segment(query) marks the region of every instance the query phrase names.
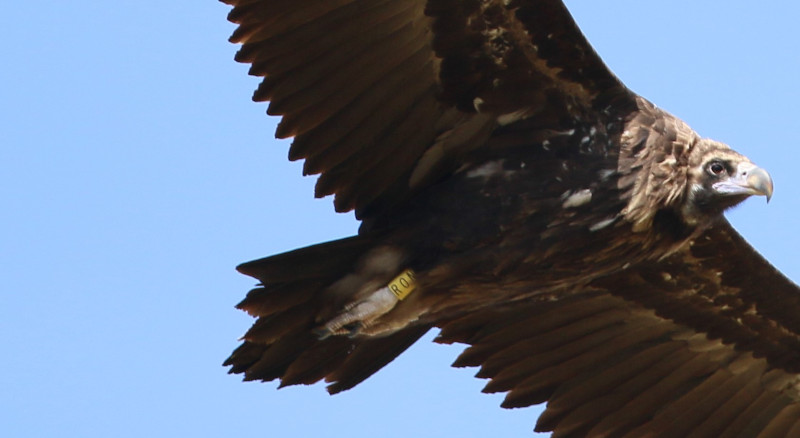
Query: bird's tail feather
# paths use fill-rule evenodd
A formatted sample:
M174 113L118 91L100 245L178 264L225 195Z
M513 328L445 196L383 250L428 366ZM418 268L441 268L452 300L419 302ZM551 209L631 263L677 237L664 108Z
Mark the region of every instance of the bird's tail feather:
M333 394L353 387L393 360L429 330L430 326L411 326L390 335L378 338L335 336L320 340L314 332L327 310L340 304L329 302L336 298L324 292L334 283L350 273L362 257L375 247L374 239L362 235L311 246L242 264L236 269L259 280L261 284L250 292L236 307L258 318L243 338L243 342L223 364L231 367L229 373L243 373L245 380L281 381L280 386L311 384L323 379L330 384L327 390Z

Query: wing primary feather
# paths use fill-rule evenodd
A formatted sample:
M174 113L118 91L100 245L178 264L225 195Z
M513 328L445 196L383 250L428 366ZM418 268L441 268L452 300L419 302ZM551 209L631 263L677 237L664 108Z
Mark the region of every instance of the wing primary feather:
M538 372L533 368L526 377L512 388L502 405L508 408L528 406L539 403L551 398L556 388L573 379L579 378L583 373L595 373L597 369L627 360L636 354L639 343L651 341L664 335L667 331L663 325L656 325L632 329L624 326L614 326L557 349L561 351L548 352L542 362L548 363L547 367Z
M624 382L606 395L585 401L573 411L567 414L557 427L557 431L561 429L576 431L580 430L589 435L595 432L599 434L605 426L599 427L600 421L617 411L634 397L670 374L676 369L691 363L692 355L683 349L678 349L638 374Z
M393 185L400 185L407 191L409 187L409 180L414 164L424 152L425 148L435 137L435 127L419 122L423 120L438 119L441 115L441 108L435 98L423 99L423 106L419 110L419 116L409 118L410 123L402 125L396 134L398 138L391 138L391 143L395 143L394 148L387 148L388 153L376 158L380 160L373 165L367 163L363 169L353 170L353 177L367 182L362 186L351 185L339 192L334 199L334 205L341 211L347 211L357 209L360 205L368 208L370 204L390 189ZM407 137L407 142L400 142L400 137ZM433 98L433 89L429 95Z
M347 160L347 168L357 166L348 160L365 160L370 155L377 155L375 150L382 147L381 141L406 117L414 102L425 96L432 85L424 81L408 82L409 74L418 74L432 64L422 62L427 55L425 51L420 49L402 65L373 87L369 88L353 103L359 104L362 97L365 105L378 104L379 99L384 99L380 104L392 109L387 112L381 107L371 114L361 113L364 117L358 130L352 131L338 142L334 141L324 148L318 147L307 150L303 171L304 175L329 172ZM391 96L392 91L397 89L399 85L407 85L403 94ZM356 105L346 111L361 111L360 107ZM358 118L359 114L354 114L350 117ZM337 115L343 113L330 112Z
M750 372L732 375L729 370L724 368L717 370L714 374L698 385L691 391L661 411L659 417L669 421L665 428L676 436L687 436L695 429L727 400L736 393L738 389L745 385L748 380L757 379L766 365L762 360L757 363L753 363ZM679 417L681 421L676 421ZM670 417L671 414L676 416Z
M256 76L284 72L297 66L298 59L312 59L318 57L327 51L347 42L375 26L382 25L388 18L386 3L392 0L375 0L366 5L361 2L354 2L334 10L325 16L292 29L284 34L271 37L258 41L244 44L236 54L235 61L245 63L260 63L250 74ZM404 2L392 2L393 6L405 9L410 6ZM288 60L287 64L281 63L282 59Z
M785 435L787 437L796 437L800 436L800 420L797 420L788 431Z
M412 115L403 121L389 138L383 143L384 153L374 158L384 157L375 163L364 162L362 169L354 169L343 176L344 180L358 180L363 183L356 185L351 184L337 191L334 201L335 209L340 212L348 211L362 205L367 205L384 191L404 173L409 173L414 161L422 154L428 142L434 138L435 134L431 126L427 125L422 121L438 118L439 107L435 100L423 96L417 107L412 111Z
M481 344L494 351L498 351L482 361L482 370L478 377L492 377L502 369L507 370L508 365L519 360L534 359L529 356L535 353L538 358L546 357L556 351L563 351L564 347L603 330L617 330L613 327L618 327L627 313L616 309L612 309L575 322L566 326L542 333L529 339L522 341L522 346L508 345L508 341L502 342L502 344L486 342ZM513 342L518 334L512 330L498 333L509 337ZM504 344L508 346L502 349L497 347ZM531 326L536 327L535 322L531 321ZM527 329L519 336L525 336Z
M735 421L738 416L761 394L761 388L757 379L753 379L742 384L741 388L726 401L712 414L707 417L704 422L693 431L691 436L698 438L710 436L720 436L728 425Z
M503 318L500 324L487 325L480 328L478 332L463 341L474 345L463 352L452 365L456 367L477 366L481 365L495 352L517 340L549 332L566 326L575 325L570 331L580 331L580 320L592 321L594 316L606 312L618 312L614 307L613 301L609 301L595 298L571 303L561 303L557 306L544 306L544 309L534 310L529 313L519 312L517 318ZM585 323L583 330L590 328Z
M747 429L749 424L755 420L761 413L769 409L779 398L779 394L766 390L762 389L756 399L742 412L737 417L734 421L727 426L722 434L720 434L720 438L731 438L751 436L756 436L751 431L749 435L743 432Z
M724 379L724 375L717 376L713 374L718 364L701 355L697 355L689 361L674 370L648 388L642 388L616 412L599 423L596 427L592 429L593 433L599 433L614 434L627 431L631 427L635 426L637 422L643 420L660 406L670 402L670 398L692 389L696 385L698 380L704 379L711 374L714 378L705 381L720 381Z
M758 435L759 438L772 438L797 437L797 435L792 435L791 431L800 416L800 406L793 404L784 407L781 411L777 413Z
M233 43L245 43L253 41L258 41L275 36L280 35L293 28L323 16L331 11L351 3L357 0L305 0L300 8L296 3L286 2L274 4L268 1L254 2L234 8L228 15L229 21L240 24L228 40Z
M503 403L503 407L521 407L540 402L533 402L526 404L525 399L533 392L538 392L547 387L561 382L567 375L579 372L581 364L577 362L576 357L592 356L596 359L602 359L607 353L612 355L612 349L596 349L595 347L623 334L625 327L619 326L605 327L574 341L568 341L560 347L517 361L504 364L493 376L489 373L482 372L476 377L491 378L490 382L484 387L483 392L490 393L510 391Z
M514 309L498 308L490 308L483 312L471 312L454 319L441 322L440 327L441 331L434 342L448 344L456 343L477 344L481 339L489 334L521 320L525 320L539 314L535 308L529 309L518 308ZM542 303L541 311L545 312L556 308L556 304L564 305L564 303Z
M379 26L370 34L364 35L343 47L338 47L317 59L302 58L302 63L293 67L281 78L280 87L273 87L275 91L271 93L272 101L268 113L274 115L283 114L310 106L319 101L310 100L310 95L318 94L321 100L335 91L342 91L348 88L362 89L371 84L387 70L415 51L417 46L425 44L425 29L421 26L414 26L406 20L398 21L397 26ZM358 79L357 88L347 83ZM277 81L267 78L266 82L269 86Z
M585 373L583 377L567 382L555 391L544 412L537 422L537 430L544 431L565 427L561 420L581 406L593 399L598 398L610 393L625 382L642 373L657 362L678 353L684 346L679 342L671 341L648 346L632 355L625 360L599 365L596 371ZM571 427L566 428L570 430L583 423L572 423Z
M706 418L739 390L748 379L756 377L762 370L754 367L751 372L737 375L732 375L728 370L720 369L699 381L695 378L684 383L666 380L658 384L658 395L652 396L649 391L630 403L627 407L639 412L637 420L642 421L647 420L655 412L659 412L650 422L628 433L630 437L642 436L655 431L670 431L671 436L686 436ZM670 399L669 385L677 384L688 391L677 399ZM635 403L642 402L642 398L651 401L645 406L640 407ZM716 364L712 362L708 369L713 369ZM687 384L691 387L686 388Z
M412 131L412 127L417 126L427 117L431 117L436 104L430 98L431 88L426 93L418 97L416 102L408 109L409 116L402 120L399 125L393 126L379 141L381 150L376 152L376 148L365 150L357 159L343 163L324 173L319 178L315 187L315 197L321 197L331 194L335 194L334 205L338 211L348 211L355 203L361 192L374 187L378 192L386 188L385 180L397 177L396 172L391 170L387 171L381 166L380 157L385 156L389 164L402 171L405 157L417 150L421 151L424 147L424 143L419 139L433 136L433 132L425 130ZM355 180L363 181L362 185L357 186L350 183Z
M248 73L253 76L264 76L265 80L254 93L254 100L262 101L274 95L274 90L278 87L282 87L280 96L295 91L287 89L287 81L295 74L302 74L310 78L309 82L324 79L323 73L334 74L335 69L347 64L364 65L358 58L360 53L369 50L364 41L384 39L392 33L396 33L407 26L407 10L394 11L381 8L381 14L374 18L366 17L367 22L359 22L350 17L348 23L340 25L331 33L316 28L316 23L310 23L307 29L297 29L307 35L314 35L316 39L313 44L298 44L284 53L269 52L271 40L256 43L252 48L246 44L240 51L239 59L254 58ZM278 111L273 108L272 112Z
M309 128L301 129L303 123L315 126L319 124L318 120L303 121L301 116L309 109L322 104L324 110L329 107L333 110L343 107L406 59L424 47L423 31L413 26L407 25L391 34L387 35L370 45L352 49L366 49L363 53L354 53L334 51L323 59L317 60L291 72L283 77L269 77L264 80L254 95L256 101L271 100L267 113L271 115L285 115L282 121L281 130L277 135L279 139L305 131Z
M752 436L757 436L762 437L761 433L766 427L791 401L786 397L781 394L777 394L777 396L760 412L753 416L751 421L739 431L739 436L747 437ZM771 435L765 435L768 437Z
M313 157L313 164L309 164L304 173L309 174L330 169L326 157L332 154L348 157L358 151L375 144L378 138L395 124L399 118L407 114L412 103L433 85L431 81L412 79L425 75L425 70L431 68L431 62L417 64L418 53L397 71L392 73L378 86L369 88L353 102L351 107L346 111L333 114L325 121L311 130L297 136L289 152L289 160ZM404 93L396 93L397 89L402 89ZM335 160L330 160L334 164L340 164Z

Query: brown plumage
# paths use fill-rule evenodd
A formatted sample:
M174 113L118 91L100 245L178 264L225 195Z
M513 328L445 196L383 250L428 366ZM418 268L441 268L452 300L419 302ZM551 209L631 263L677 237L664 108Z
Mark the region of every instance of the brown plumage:
M251 74L266 76L254 99L270 101L269 113L283 116L277 136L295 136L289 158L305 160L305 173L321 173L316 195L334 194L337 211L355 210L362 223L358 236L301 249L244 264L238 269L262 282L237 306L258 318L226 363L248 380L280 380L282 386L327 380L331 394L351 388L387 364L433 327L441 329L437 342L469 344L454 366L479 366L488 392L507 392L504 408L549 402L536 427L559 436L748 436L789 436L800 427L797 382L800 364L800 290L752 250L724 219L721 213L752 195L772 196L770 175L725 145L699 136L689 126L628 90L606 67L587 43L560 1L350 0L302 1L224 0L234 6L229 18L240 25L231 40L243 44L237 60L252 63ZM407 269L415 275L417 289L401 302L383 293L392 280Z

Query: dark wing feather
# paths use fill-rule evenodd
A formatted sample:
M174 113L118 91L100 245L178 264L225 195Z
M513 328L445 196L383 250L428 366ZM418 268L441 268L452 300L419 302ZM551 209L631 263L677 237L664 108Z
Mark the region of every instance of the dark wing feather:
M337 212L355 209L359 218L373 215L408 197L412 191L435 181L458 166L461 154L486 143L498 115L524 110L526 117L545 110L552 116L572 107L587 109L619 97L632 103L632 96L609 71L587 43L560 0L467 2L448 0L222 0L234 7L228 18L239 25L230 40L243 45L235 59L252 64L249 74L265 77L254 95L254 100L271 102L267 113L283 116L275 135L280 138L295 137L288 156L293 160L306 158L305 174L321 174L315 196L334 194Z
M800 305L800 289L771 266L740 237L727 222L722 222L695 240L691 246L665 260L653 262L592 283L588 291L560 301L494 309L444 323L438 342L463 342L471 345L457 360L454 366L482 366L477 376L490 379L484 392L507 392L503 407L521 407L548 401L547 408L537 423L537 431L554 431L554 436L727 436L753 436L769 432L768 436L789 436L800 428L800 317L790 311Z
M660 315L721 339L726 343L735 343L738 348L752 351L759 357L766 357L772 366L791 372L800 372L800 316L794 310L800 307L800 289L770 264L741 237L727 221L721 220L718 224L693 241L688 248L670 258L637 268L636 272L627 272L601 281L604 286L627 299L656 310Z

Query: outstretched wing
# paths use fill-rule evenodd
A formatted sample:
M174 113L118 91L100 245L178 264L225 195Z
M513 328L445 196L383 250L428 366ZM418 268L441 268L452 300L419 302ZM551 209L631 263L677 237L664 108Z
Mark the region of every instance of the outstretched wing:
M458 165L460 154L483 145L502 114L543 115L542 120L563 120L565 108L586 109L594 105L632 103L632 96L603 64L578 29L563 4L559 0L470 2L439 0L221 0L234 6L228 18L239 25L230 41L243 44L235 59L252 64L249 74L265 77L253 96L256 101L270 101L269 114L283 116L275 135L280 138L295 137L289 153L290 160L305 159L304 174L321 174L316 187L316 197L335 194L336 211L354 210L363 218L405 199L411 192L441 178Z
M484 392L508 392L503 407L521 407L548 401L547 409L537 422L537 431L555 431L554 436L681 436L775 436L800 436L800 315L800 290L751 248L726 221L707 231L683 251L664 260L594 282L590 291L562 301L491 310L443 324L439 342L463 342L471 345L453 365L482 367L477 376L490 379Z

